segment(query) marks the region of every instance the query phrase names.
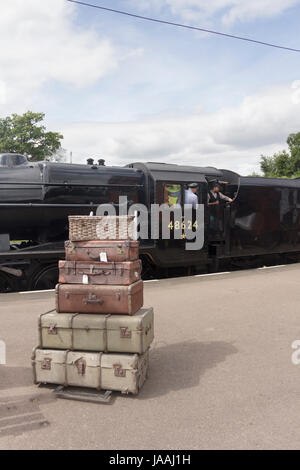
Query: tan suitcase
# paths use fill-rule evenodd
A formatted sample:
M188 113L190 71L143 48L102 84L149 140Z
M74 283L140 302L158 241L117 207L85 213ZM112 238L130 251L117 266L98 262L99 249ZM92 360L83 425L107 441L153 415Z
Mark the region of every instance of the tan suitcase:
M46 383L67 386L73 386L106 390L113 390L128 394L128 393L137 394L146 380L149 362L149 351L140 356L136 354L110 354L98 353L78 352L55 350L44 350L37 348L33 351L32 362L34 379L34 383Z
M67 241L65 242L66 260L70 261L105 262L115 262L134 261L139 259L139 241L125 240L126 241L118 240L95 240L93 241L82 241L77 242Z
M140 260L135 261L106 263L98 262L64 261L59 261L59 283L61 283L95 285L103 284L110 285L129 285L141 279L141 275L142 265Z
M142 308L134 316L114 315L75 314L49 313L42 314L39 319L40 347L46 349L57 349L85 351L135 353L142 354L148 350L154 338L154 316L152 308Z
M119 314L134 315L143 305L143 281L139 281L129 286L117 286L101 285L95 286L71 284L58 284L56 287L56 309L58 313L94 313Z

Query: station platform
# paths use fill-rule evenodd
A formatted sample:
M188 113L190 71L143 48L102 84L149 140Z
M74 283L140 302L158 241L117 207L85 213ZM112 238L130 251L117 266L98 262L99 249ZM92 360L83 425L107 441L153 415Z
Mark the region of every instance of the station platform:
M139 396L133 397L115 393L111 405L76 402L55 398L52 387L37 387L32 383L31 356L32 348L38 344L37 323L38 314L54 309L54 291L0 295L0 340L5 341L7 349L7 365L0 365L0 449L244 449L298 449L300 430L299 412L300 404L300 366L292 363L292 343L300 337L300 264L253 270L145 282L145 305L153 306L155 311L155 341L151 351L149 378Z

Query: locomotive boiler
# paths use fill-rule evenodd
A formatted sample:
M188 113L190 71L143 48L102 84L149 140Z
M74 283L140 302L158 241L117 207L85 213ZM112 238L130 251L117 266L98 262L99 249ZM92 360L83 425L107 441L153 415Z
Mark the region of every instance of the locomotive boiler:
M88 214L100 204L118 202L119 195L127 195L129 201L137 202L139 189L143 186L143 179L140 173L132 169L109 168L102 165L97 165L93 163L89 165L77 165L46 162L30 163L23 155L0 155L0 201L1 231L9 234L11 240L28 240L40 243L61 239L66 235L68 215L79 214Z
M109 167L89 159L87 165L45 162L31 163L23 155L1 154L0 159L0 291L44 289L53 288L57 280L57 261L64 258L64 242L68 237L68 215L87 215L101 204L113 203L118 211L119 196L127 196L128 206L138 202L144 204L150 211L151 205L167 203L166 196L170 190L176 188L176 202L184 207L185 192L188 185L193 182L198 184L198 202L205 206L205 242L201 249L187 252L184 240L141 239L140 256L143 263L144 277L197 272L203 272L208 269L217 270L220 262L227 262L239 267L248 266L254 260L264 261L271 256L297 258L300 252L300 180L270 179L255 177L243 177L228 170L159 163L133 163L124 167ZM222 192L229 196L234 202L220 205L213 215L219 219L218 230L211 226L210 209L207 205L207 197L211 184L216 181L222 185Z

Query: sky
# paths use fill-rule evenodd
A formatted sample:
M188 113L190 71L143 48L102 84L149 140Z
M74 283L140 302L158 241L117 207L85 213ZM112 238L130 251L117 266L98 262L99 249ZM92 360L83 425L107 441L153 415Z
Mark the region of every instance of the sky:
M48 130L61 132L64 136L63 148L73 152L73 162L84 163L87 157L104 158L107 165L123 165L137 161L154 161L231 169L245 176L259 170L260 154L269 155L286 147L287 134L300 131L300 53L286 51L213 35L135 19L74 4L64 0L1 0L0 33L0 116L28 111L45 112ZM299 25L300 15L300 0L168 0L88 0L93 4L247 37L300 49Z

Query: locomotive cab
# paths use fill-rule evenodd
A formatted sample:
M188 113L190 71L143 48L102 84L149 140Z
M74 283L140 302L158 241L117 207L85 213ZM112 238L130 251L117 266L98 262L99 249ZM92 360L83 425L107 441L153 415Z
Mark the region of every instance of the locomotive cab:
M141 163L135 163L128 166L138 169L144 173L145 177L145 203L149 212L152 204L173 206L175 204L181 206L182 212L182 223L178 225L178 220L174 225L174 219L170 218L170 238L165 240L162 236L162 219L160 216L159 225L159 238L151 240L151 252L142 241L142 254L145 254L151 258L155 265L167 268L180 266L185 267L198 265L203 266L209 264L208 229L208 220L207 203L208 186L207 177L218 178L222 178L222 173L214 168L207 168L186 166L180 165L151 162L143 164ZM204 205L204 244L201 248L193 250L186 248L186 240L184 231L186 226L195 228L195 213L185 212L185 194L190 183L196 183L198 186L197 194L198 198L198 203ZM182 230L182 239L174 237L174 229Z

